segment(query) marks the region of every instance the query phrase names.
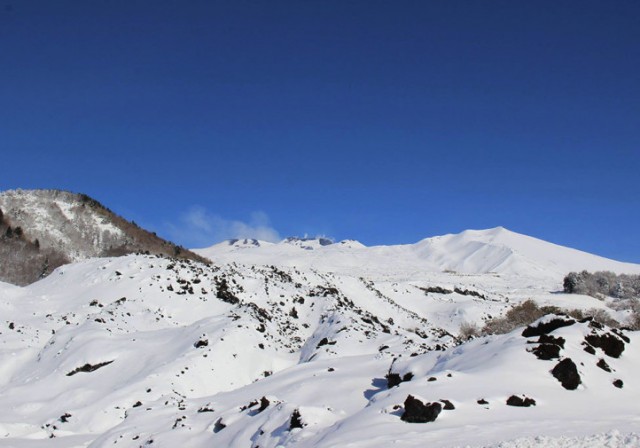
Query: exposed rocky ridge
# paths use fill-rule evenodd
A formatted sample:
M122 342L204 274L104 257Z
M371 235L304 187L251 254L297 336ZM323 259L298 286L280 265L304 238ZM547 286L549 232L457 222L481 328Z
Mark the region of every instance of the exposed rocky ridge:
M159 237L120 217L94 199L86 195L56 190L12 190L0 193L0 280L18 285L26 285L46 276L55 268L69 262L94 257L117 256L138 252L170 256L201 261L205 261L202 257Z

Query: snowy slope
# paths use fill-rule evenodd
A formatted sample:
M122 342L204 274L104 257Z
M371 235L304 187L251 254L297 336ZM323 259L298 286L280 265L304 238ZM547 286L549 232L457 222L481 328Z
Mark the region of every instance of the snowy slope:
M565 275L570 271L612 271L618 273L640 273L640 265L619 262L558 245L510 231L502 227L485 230L468 230L461 233L425 239L413 246L420 258L434 262L439 268L471 273L484 273L491 272L528 275L547 274Z
M569 272L586 270L593 271L605 270L620 273L640 273L640 265L623 263L550 243L510 231L502 227L491 229L465 231L461 233L428 238L411 245L365 247L357 241L345 241L326 246L307 244L304 250L286 240L278 244L261 243L257 245L239 247L223 242L208 248L193 250L198 254L219 262L236 262L248 264L275 264L279 266L291 266L308 267L325 271L352 274L377 272L386 273L390 271L401 273L420 271L453 271L469 274L491 273L517 275L532 278L560 280Z
M435 447L495 442L535 434L580 437L602 432L595 440L618 438L611 430L632 431L637 420L633 411L639 389L633 380L639 358L635 333L621 359L607 360L615 375L601 375L592 355L582 354L579 340L589 328L587 323L557 331L567 339L566 354L584 363L585 387L567 396L547 373L551 365L527 353L528 341L516 333L460 344L456 335L462 322L480 323L490 315L499 315L515 303L533 295L539 300L585 308L607 305L589 297L551 294L541 289L523 289L519 294L509 281L494 275L465 276L452 273L427 273L410 279L369 279L310 270L268 266L212 265L147 256L88 260L59 268L50 277L24 288L0 283L0 311L3 318L0 349L0 446L25 447L56 446L212 446L248 447L305 446L385 446L396 440L404 446L419 446L427 439ZM457 410L444 413L436 423L414 426L399 420L407 393L429 400L451 399ZM511 394L527 394L540 402L535 410L512 408L501 403ZM416 372L413 380L388 389L386 375L392 370ZM433 285L477 291L480 295L426 293L424 289ZM608 419L589 417L588 408L605 406ZM290 430L291 417L298 410L304 428ZM621 392L610 385L613 376L626 382ZM488 411L474 402L483 396L492 403ZM478 428L471 438L458 430L460 426ZM601 402L607 394L618 394L620 401ZM542 425L530 430L532 420Z
M204 261L196 255L145 230L115 214L93 199L85 195L56 190L8 190L0 193L0 259L5 260L0 265L0 280L22 285L31 283L47 275L55 268L71 261L77 261L93 257L121 255L138 252L173 256Z
M101 254L107 246L120 243L126 236L124 232L110 221L109 217L88 206L82 200L80 196L69 192L46 190L11 190L0 193L0 207L14 226L20 226L26 234L38 239L42 248L54 248L64 253L72 260L77 260Z
M499 446L640 446L637 373L640 366L640 340L637 332L617 332L588 321L548 330L550 339L563 338L562 348L545 347L554 357L540 360L533 351L546 344L539 336L523 336L523 327L509 333L465 341L459 336L462 324L479 325L528 299L563 308L604 310L621 322L630 316L613 301L560 293L563 271L576 263L587 268L624 269L628 266L497 229L427 239L409 246L367 248L358 243L292 239L275 244L239 239L204 250L215 262L211 264L146 255L91 259L62 266L46 278L23 288L0 282L0 446L15 447L266 447ZM424 403L449 401L456 409L443 411L430 423L403 422L409 395ZM550 372L565 358L575 363L581 382L575 390L567 390ZM596 346L586 353L586 340L593 335L622 341L624 349L617 357ZM515 407L506 404L511 395L535 399L535 407Z

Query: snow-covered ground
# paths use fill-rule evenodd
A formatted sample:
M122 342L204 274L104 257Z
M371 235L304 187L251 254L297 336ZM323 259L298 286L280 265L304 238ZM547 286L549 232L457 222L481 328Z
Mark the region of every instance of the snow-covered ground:
M291 240L276 244L241 240L198 251L214 260L212 266L145 255L86 260L62 267L43 280L22 288L0 282L0 446L21 447L176 447L376 447L380 446L499 447L640 446L640 386L635 382L640 365L640 336L635 332L617 333L589 322L578 322L549 331L551 338L564 341L552 359L539 359L533 349L547 343L538 336L523 336L523 329L463 342L458 336L462 323L481 324L527 299L566 308L604 308L621 321L625 312L609 310L610 301L561 293L563 276L570 270L608 270L638 273L640 268L560 247L499 228L433 238L408 246L366 248L353 240L329 245L319 240ZM443 409L432 423L408 423L402 420L409 394L424 403L450 403L455 409ZM567 390L551 372L564 359L571 359L581 380L575 389ZM622 340L623 351L616 357L597 346L586 352L588 336ZM536 406L518 407L506 405L510 396L533 398Z

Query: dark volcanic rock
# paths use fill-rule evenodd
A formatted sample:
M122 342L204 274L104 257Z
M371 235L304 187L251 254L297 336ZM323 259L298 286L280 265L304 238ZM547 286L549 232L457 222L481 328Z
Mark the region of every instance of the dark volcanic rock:
M557 364L551 372L554 377L560 381L563 387L568 390L575 390L581 382L581 379L575 364L570 358L565 358Z
M319 348L325 345L335 345L336 343L336 341L331 341L327 338L325 337L321 339L317 345L316 348Z
M444 399L440 399L440 402L444 403L444 405L443 409L446 410L455 410L455 407L451 401Z
M604 352L607 355L614 358L618 358L625 349L625 344L622 339L610 333L606 333L601 335L593 334L588 335L585 337L585 341L594 347L601 348Z
M413 379L413 374L410 372L406 373L402 378L399 374L390 372L386 375L387 382L387 386L389 389L398 385L403 382L406 382L411 381L412 377Z
M216 297L221 300L227 303L234 304L238 304L241 300L231 292L227 279L223 278L221 279L216 279L216 284L217 290Z
M618 388L623 388L623 381L619 379L616 379L613 383L614 386Z
M614 328L612 328L611 331L612 332L621 338L624 342L629 343L631 342L629 338L625 335L623 333L621 330Z
M208 342L209 343L207 339L201 339L194 343L194 347L197 348L202 348L208 346Z
M540 336L545 335L554 331L559 328L569 326L574 324L577 322L573 319L561 317L557 317L553 319L546 322L542 322L535 326L527 326L521 335L524 337L529 337Z
M606 362L604 359L600 359L596 365L607 372L612 372L612 371L610 367Z
M548 344L553 344L557 345L562 348L564 348L565 340L564 338L560 337L555 337L551 335L550 335L545 334L540 336L537 342L543 344L541 343Z
M411 395L408 395L404 403L404 412L400 419L409 423L423 423L435 421L442 410L442 405L436 402L432 403L424 403Z
M561 346L554 344L549 344L545 343L535 347L532 351L532 353L535 354L538 359L543 360L547 360L556 359L560 357L560 352Z
M595 348L589 344L585 342L583 343L584 347L584 351L590 354L595 355L596 353Z
M66 374L66 376L72 376L78 373L87 373L92 372L112 363L114 361L112 360L110 361L104 362L93 365L92 365L88 363L71 371Z
M290 430L296 428L303 428L303 424L302 422L300 413L298 409L295 409L291 416L290 423Z
M478 399L477 402L477 404L482 405L487 405L490 403L487 400L483 399Z
M260 400L260 407L258 408L258 412L261 412L268 408L269 404L270 406L270 401L265 397L263 396Z
M526 407L535 406L537 402L533 399L528 397L520 397L515 395L511 395L507 400L506 404L510 406L521 407Z

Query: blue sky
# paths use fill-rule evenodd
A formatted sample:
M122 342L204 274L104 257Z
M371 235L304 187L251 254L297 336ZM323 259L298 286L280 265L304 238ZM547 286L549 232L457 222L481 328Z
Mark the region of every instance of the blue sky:
M202 246L233 235L276 237L305 234L358 239L368 245L410 243L431 235L498 226L613 258L640 262L640 81L640 1L325 1L1 0L0 13L0 188L56 188L87 193L122 215L186 246Z

